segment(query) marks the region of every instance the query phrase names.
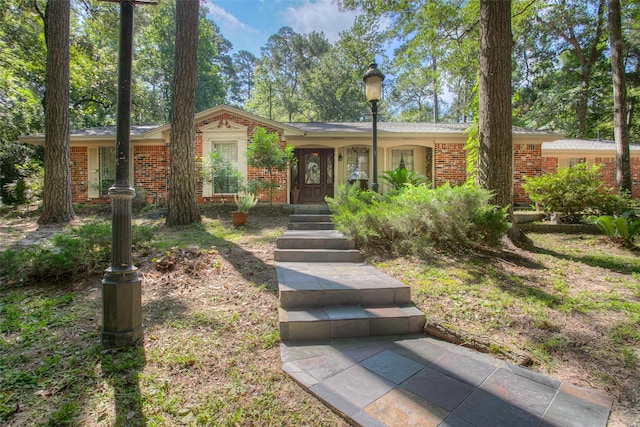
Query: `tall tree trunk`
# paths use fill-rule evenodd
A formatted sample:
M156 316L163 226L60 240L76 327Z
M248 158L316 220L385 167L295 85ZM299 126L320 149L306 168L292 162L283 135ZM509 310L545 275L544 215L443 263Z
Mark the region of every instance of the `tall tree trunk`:
M629 134L627 121L627 100L625 74L623 60L623 42L622 37L620 4L619 0L608 0L608 10L609 38L611 53L611 59L613 78L614 106L614 133L616 145L616 186L618 190L627 190L630 194L632 190L631 170L630 165Z
M46 67L45 122L44 177L43 208L38 222L43 224L50 223L61 223L70 221L75 215L72 202L72 191L70 165L69 116L69 100L70 52L69 44L70 36L70 0L49 0L46 5L44 26L47 51Z
M439 81L438 74L436 53L434 52L432 55L432 69L434 78L433 101L433 119L434 123L439 123Z
M170 169L170 191L166 224L170 226L191 224L200 222L201 218L196 198L196 179L194 153L194 125L196 74L198 37L199 0L181 0L176 3L176 34L173 90L171 114Z
M511 0L480 0L480 65L478 127L478 172L477 179L480 186L493 192L493 204L502 207L508 207L509 216L513 217L513 161L511 83L511 56L513 43L511 29ZM530 240L513 222L508 232L508 236L514 244L531 244Z
M479 85L478 138L479 142L478 155L478 185L495 192L493 202L500 206L510 206L512 202L513 187L512 182L513 168L511 84L511 55L512 45L511 22L511 0L480 0L480 78Z

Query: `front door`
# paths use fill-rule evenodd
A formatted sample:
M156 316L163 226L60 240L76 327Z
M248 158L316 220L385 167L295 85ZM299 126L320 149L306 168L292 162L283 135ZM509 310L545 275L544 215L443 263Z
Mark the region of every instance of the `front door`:
M296 191L295 184L297 183L299 187L299 192L298 203L324 203L326 196L333 197L334 193L334 149L296 149L295 153L298 160L297 175L293 180L294 184L294 191Z

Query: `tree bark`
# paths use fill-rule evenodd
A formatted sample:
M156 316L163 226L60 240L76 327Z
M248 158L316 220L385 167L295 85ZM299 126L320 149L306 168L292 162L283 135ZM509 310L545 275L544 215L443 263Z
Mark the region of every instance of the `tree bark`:
M627 120L627 99L625 74L623 60L623 42L622 37L620 3L619 0L608 0L609 43L610 43L613 80L614 106L614 136L616 144L616 188L619 190L625 190L631 193L632 189L632 185L630 163L629 140L629 132Z
M511 102L511 55L512 45L511 22L511 0L480 0L480 66L478 128L478 184L494 193L493 202L500 207L511 206L513 194L512 107Z
M170 190L166 225L170 226L191 224L200 222L201 218L196 198L196 179L194 153L194 119L198 34L199 0L181 0L176 3L176 38L174 58L174 76L171 115L170 166Z
M45 35L47 50L46 69L45 124L44 175L43 208L38 222L42 224L68 222L75 217L73 206L70 164L69 105L70 50L69 46L70 34L70 2L66 0L49 0L46 6L44 19Z

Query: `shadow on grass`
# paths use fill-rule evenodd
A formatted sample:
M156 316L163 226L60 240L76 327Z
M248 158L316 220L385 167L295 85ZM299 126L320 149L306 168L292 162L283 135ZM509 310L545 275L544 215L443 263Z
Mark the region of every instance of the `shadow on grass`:
M144 347L131 347L118 350L102 350L100 358L103 378L113 389L115 412L115 425L138 426L147 426L147 420L143 412L142 394L139 381L141 373L144 369L146 363L146 359Z
M640 273L640 261L635 264L621 260L620 257L616 257L604 255L570 255L542 247L535 246L528 249L530 251L534 253L551 256L555 258L569 261L582 263L588 266L602 268L616 273L625 274Z

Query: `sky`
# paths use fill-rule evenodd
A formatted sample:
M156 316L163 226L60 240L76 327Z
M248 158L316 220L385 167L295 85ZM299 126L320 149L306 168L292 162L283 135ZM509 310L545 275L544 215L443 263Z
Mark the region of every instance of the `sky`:
M260 48L265 45L269 37L277 32L282 26L290 26L296 33L307 34L313 31L323 32L330 42L336 42L339 38L339 33L350 28L355 20L357 12L340 12L336 0L207 0L206 5L209 10L209 17L220 29L223 36L233 44L232 54L242 50L247 50L259 58Z

